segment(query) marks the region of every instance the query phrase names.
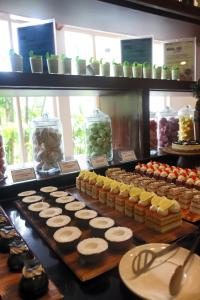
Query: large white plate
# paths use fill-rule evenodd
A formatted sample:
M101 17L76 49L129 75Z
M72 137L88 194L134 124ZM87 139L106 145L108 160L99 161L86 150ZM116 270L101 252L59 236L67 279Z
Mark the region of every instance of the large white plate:
M199 282L200 270L200 257L196 255L193 256L185 268L185 272L181 288L179 293L174 297L171 296L169 292L169 285L170 279L175 270L176 266L183 263L184 259L188 253L188 250L183 248L179 248L161 257L156 259L150 269L146 272L137 277L132 270L132 262L134 257L142 250L146 249L150 249L154 251L158 251L166 247L168 244L153 243L155 244L147 244L140 246L134 248L127 252L122 258L119 265L119 270L120 276L125 285L133 292L142 298L142 299L153 300L200 300L200 286Z

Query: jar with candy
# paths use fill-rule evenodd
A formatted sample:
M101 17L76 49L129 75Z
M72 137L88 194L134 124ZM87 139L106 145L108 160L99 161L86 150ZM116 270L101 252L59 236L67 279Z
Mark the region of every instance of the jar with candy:
M32 121L33 127L32 131L33 153L34 159L37 163L36 168L37 172L41 174L53 174L59 172L59 167L58 163L63 159L63 153L62 132L60 123L57 118L49 118L46 113L42 118L38 118Z
M158 115L158 146L162 148L163 147L171 146L172 142L177 141L178 137L178 127L179 129L178 122L178 116L177 112L170 107L167 106L164 110L160 111Z
M4 150L3 139L2 133L0 130L0 181L2 181L5 177L5 173L6 169L5 164L5 154Z
M190 105L186 105L180 109L178 113L179 119L179 132L178 139L181 141L187 141L194 140L194 112Z
M92 115L88 116L86 119L85 125L86 137L86 143L87 157L90 158L105 155L108 161L111 161L113 156L112 149L112 139L111 122L110 117L102 112L98 109L97 109L93 111Z
M156 113L154 112L150 112L150 125L149 123L150 131L150 150L157 150L158 141L157 138L157 120Z

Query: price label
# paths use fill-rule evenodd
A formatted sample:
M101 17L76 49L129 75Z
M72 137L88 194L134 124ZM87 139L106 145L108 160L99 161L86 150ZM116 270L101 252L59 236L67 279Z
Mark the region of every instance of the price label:
M122 161L124 162L129 161L135 160L137 159L134 151L132 150L128 151L122 151L120 152L121 160Z
M59 166L62 173L69 173L73 172L80 171L80 167L77 160L72 160L74 161L63 161L59 162Z
M101 155L103 156L99 156L91 159L90 161L93 168L103 167L104 166L108 166L108 162L106 158L106 155Z
M36 179L35 171L34 168L25 168L23 169L11 170L11 174L13 182L17 182L31 180Z

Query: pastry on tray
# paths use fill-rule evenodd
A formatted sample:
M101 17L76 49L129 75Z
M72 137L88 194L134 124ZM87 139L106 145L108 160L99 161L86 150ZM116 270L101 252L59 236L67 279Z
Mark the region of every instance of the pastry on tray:
M42 296L47 292L48 288L48 277L44 269L40 263L36 258L32 258L34 259L28 260L26 261L24 266L22 270L22 276L19 285L19 290L20 294L23 299L36 299Z
M146 211L146 215L145 222L146 226L158 232L163 233L164 233L180 226L181 226L182 223L180 206L178 202L175 200L170 200L164 197L162 198L157 196L152 199L150 208Z
M96 217L89 221L89 225L92 231L93 236L104 237L104 235L105 231L115 225L115 221L111 218L107 217Z
M113 181L111 184L111 187L109 192L108 190L106 204L108 207L115 208L115 202L116 198L120 191L120 187L121 183L118 182L114 180Z
M115 209L120 212L125 213L125 201L128 200L130 195L129 196L130 186L126 184L121 184L120 188L120 192L119 195L116 196L115 203Z
M29 191L25 191L18 193L18 195L16 196L20 197L24 197L31 196L36 194L36 191L34 190L27 190Z
M193 192L190 190L188 190L183 192L179 195L178 200L179 203L181 208L184 209L189 209L193 196Z
M77 221L78 226L83 227L87 227L89 225L89 221L94 218L97 217L97 212L95 210L89 209L83 209L76 211L74 215L75 217L76 223Z
M129 198L125 200L125 215L129 216L130 217L134 217L134 209L135 205L139 200L139 198L140 194L145 190L135 187L133 187L129 192L130 195Z
M198 194L194 196L193 196L190 207L190 209L189 209L191 213L192 213L200 215L200 195Z
M77 251L82 260L86 263L98 264L105 256L108 249L108 243L105 239L96 237L91 237L93 238L89 238L85 239L78 243L77 247Z
M21 240L15 240L9 244L10 253L9 254L7 263L9 267L10 271L15 272L21 272L23 267L26 260L29 259L33 258L33 256L32 254L25 243Z
M129 247L132 241L133 235L133 233L131 229L127 227L118 226L108 229L105 233L105 238L108 242L111 249L114 250L123 250Z
M74 250L80 239L82 234L82 232L78 227L72 226L66 226L59 229L54 233L53 237L54 239L57 243L57 245L62 252L66 252Z
M4 214L1 210L0 213L0 228L2 228L6 226L9 226L10 224L9 220Z
M135 204L134 209L134 217L135 221L142 223L146 222L145 221L146 210L148 209L151 204L151 200L155 194L153 193L144 191L144 192L141 193L139 197L139 202Z

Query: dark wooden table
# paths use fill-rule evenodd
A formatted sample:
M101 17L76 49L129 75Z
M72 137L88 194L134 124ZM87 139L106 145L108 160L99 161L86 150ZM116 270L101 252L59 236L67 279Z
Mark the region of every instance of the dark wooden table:
M6 212L16 227L16 228L26 241L31 249L38 257L41 262L44 266L51 280L57 285L64 297L64 299L73 300L80 300L88 299L86 300L111 299L120 300L124 299L129 300L137 300L141 299L129 291L122 282L118 273L118 267L96 278L86 282L80 282L70 270L69 268L64 265L50 249L47 245L39 236L29 223L27 223L21 214L17 211L12 202L9 202L3 205ZM192 236L181 242L182 246L189 248L192 242L194 237ZM200 247L196 252L200 255Z

